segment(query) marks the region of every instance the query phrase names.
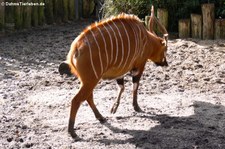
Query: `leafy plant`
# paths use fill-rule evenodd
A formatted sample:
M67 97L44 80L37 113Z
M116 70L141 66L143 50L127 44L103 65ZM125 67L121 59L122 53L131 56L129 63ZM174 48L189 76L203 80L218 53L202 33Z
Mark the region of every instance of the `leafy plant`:
M118 14L123 12L129 14L134 14L141 18L142 18L146 17L144 16L150 13L150 5L149 0L105 0L103 7L102 6L103 12L103 17L107 17Z

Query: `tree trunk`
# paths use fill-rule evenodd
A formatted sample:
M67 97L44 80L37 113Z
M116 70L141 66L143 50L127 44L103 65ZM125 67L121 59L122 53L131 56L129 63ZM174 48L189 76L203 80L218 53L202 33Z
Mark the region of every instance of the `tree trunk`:
M191 14L191 30L192 38L194 38L201 39L202 35L202 16L197 14Z
M4 30L5 20L5 6L0 5L0 35L3 34ZM0 0L0 4L4 2L4 0Z
M216 19L215 22L215 31L214 38L217 39L225 39L225 19Z
M213 39L214 37L214 26L215 14L214 10L215 8L214 4L202 4L202 8L203 22L203 39Z
M190 19L183 19L179 20L179 38L189 38L190 36Z

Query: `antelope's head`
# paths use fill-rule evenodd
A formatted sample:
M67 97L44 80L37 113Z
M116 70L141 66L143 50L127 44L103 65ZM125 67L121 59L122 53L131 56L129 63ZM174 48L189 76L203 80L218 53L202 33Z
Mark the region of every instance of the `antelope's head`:
M149 60L153 61L157 66L168 66L168 64L166 58L167 49L168 39L168 33L164 26L163 26L155 16L154 13L154 7L152 6L150 19L149 22L149 34L152 36L154 36L154 40L152 41L153 49L153 53L150 55ZM158 25L159 30L163 33L163 37L162 38L157 36L153 30L153 27L154 23Z

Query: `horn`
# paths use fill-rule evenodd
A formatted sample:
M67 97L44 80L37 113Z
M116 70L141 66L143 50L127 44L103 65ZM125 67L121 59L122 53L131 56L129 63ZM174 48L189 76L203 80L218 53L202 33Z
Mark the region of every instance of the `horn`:
M154 16L154 22L158 25L159 29L163 34L163 37L165 41L165 45L167 46L168 40L168 35L169 35L166 29L160 22L161 21L157 20L159 19Z
M153 25L154 21L153 23L154 17L154 6L152 4L151 11L151 15L149 21L149 28L150 32L154 33L152 32L154 32L153 29Z
M162 33L166 36L166 33L168 37L168 33L164 26L162 25L158 19L158 17L157 19L154 15L154 20L155 22L158 26Z

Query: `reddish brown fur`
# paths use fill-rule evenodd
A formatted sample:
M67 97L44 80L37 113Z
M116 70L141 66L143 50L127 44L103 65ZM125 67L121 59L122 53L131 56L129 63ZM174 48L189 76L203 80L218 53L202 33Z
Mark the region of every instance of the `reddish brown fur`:
M121 80L123 75L130 71L134 71L133 78L133 83L136 83L134 90L133 105L136 111L141 111L137 103L137 91L140 78L143 72L146 61L150 60L156 63L163 65L167 64L164 53L167 47L163 43L164 39L157 37L154 33L147 31L141 21L137 17L129 15L122 14L120 15L91 25L84 30L74 41L71 45L70 51L68 54L66 63L69 67L72 74L76 75L79 79L81 83L80 89L77 94L73 99L71 105L71 109L69 123L69 132L73 137L77 137L73 129L76 115L81 103L86 100L92 109L97 119L101 121L105 120L96 107L93 101L93 90L101 78L104 79L116 79L121 88L118 98L112 109L112 113L115 113L119 104L120 97L123 90L123 80Z

